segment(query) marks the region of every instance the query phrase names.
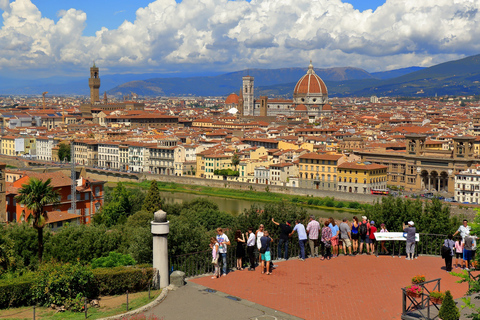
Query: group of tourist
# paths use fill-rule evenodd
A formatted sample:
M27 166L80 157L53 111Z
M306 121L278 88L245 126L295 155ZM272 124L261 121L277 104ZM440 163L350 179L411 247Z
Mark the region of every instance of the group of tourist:
M384 223L380 224L380 231L376 227L374 221L369 221L365 215L360 222L355 216L351 224L345 217L338 226L333 218L316 220L314 216L310 216L308 224L304 226L300 220L296 220L293 227L290 220L283 223L275 221L273 217L271 222L280 228L280 233L277 246L277 260L288 260L288 245L290 237L296 232L298 236L300 253L298 258L303 262L306 258L306 249L307 243L310 250L310 258L318 257L322 260L328 260L338 257L340 245L345 256L352 256L364 253L364 248L366 254L373 254L377 243L375 236L376 231L381 233L388 232ZM253 228L249 228L246 234L237 229L233 240L237 243L236 250L236 270L243 270L243 258L247 255L249 262L248 270L253 271L256 267L255 249L258 250L259 264L263 273L270 275L273 266L272 262L271 244L273 240L262 223L254 233ZM469 270L475 254L476 244L475 237L470 234L471 228L465 219L462 224L454 234L450 234L444 242L442 250L442 256L445 260L446 268L448 272L452 270L453 257L455 256L455 267ZM222 228L217 228L217 237L212 237L210 245L212 249L212 262L214 266L214 278L227 275L227 247L231 244L227 235L223 232ZM403 235L406 239L406 260L413 260L415 251L416 229L413 220L403 225ZM385 241L380 241L379 252L385 254L389 253L385 246ZM245 243L247 248L246 253L244 247ZM220 270L220 261L222 265L222 270Z
M469 270L472 268L471 261L474 259L476 247L476 237L471 234L471 228L468 224L468 220L463 220L463 223L454 234L448 235L444 242L442 250L442 256L445 260L446 270L448 272L452 271L453 258L455 255L455 268L461 268L465 270Z
M364 246L367 254L374 254L376 242L374 234L377 230L374 221L370 221L364 215L361 222L354 216L351 226L346 218L338 225L333 218L317 221L314 216L310 216L309 221L306 227L297 219L293 227L291 221L281 223L276 221L272 217L272 223L280 227L280 232L277 247L277 260L288 260L288 244L295 231L298 235L300 250L299 260L304 261L306 257L305 247L308 242L311 258L318 257L322 260L328 260L339 256L339 247L342 246L345 255L352 256L363 253ZM249 261L248 270L253 271L257 265L255 257L255 248L257 249L262 273L271 275L272 263L271 244L273 240L262 223L255 232L250 227L245 235L241 230L235 230L236 254L236 270L243 270L243 259L245 255L244 245L246 244L246 255ZM222 228L217 228L217 237L212 237L210 245L212 249L212 262L214 266L214 278L227 275L227 247L231 244L228 236L224 233ZM383 223L379 232L388 232ZM381 252L388 253L382 242ZM222 270L219 269L222 263Z

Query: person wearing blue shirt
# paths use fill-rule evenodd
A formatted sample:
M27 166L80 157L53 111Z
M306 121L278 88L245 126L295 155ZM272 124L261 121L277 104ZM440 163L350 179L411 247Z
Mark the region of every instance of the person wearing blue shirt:
M296 224L293 230L290 234L291 237L295 231L298 233L299 242L300 250L300 260L303 261L305 260L305 245L307 241L307 235L305 227L299 220L294 221Z
M339 239L338 235L339 231L339 227L336 224L334 219L333 218L329 218L330 222L328 226L331 229L332 233L331 243L332 249L332 254L334 258L338 256L338 252L339 248L338 249L339 243Z

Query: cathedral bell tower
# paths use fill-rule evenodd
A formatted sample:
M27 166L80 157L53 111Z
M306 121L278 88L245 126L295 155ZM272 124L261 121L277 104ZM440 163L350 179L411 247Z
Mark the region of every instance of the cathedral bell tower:
M100 101L99 94L100 83L99 72L99 68L97 68L94 62L93 67L90 68L90 74L89 83L91 100L91 104L95 104L95 103Z

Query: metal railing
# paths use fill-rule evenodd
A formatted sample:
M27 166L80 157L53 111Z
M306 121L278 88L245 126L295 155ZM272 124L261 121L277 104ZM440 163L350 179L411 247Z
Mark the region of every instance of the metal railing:
M430 300L430 291L440 291L440 284L441 278L440 278L416 284L422 288L422 293L420 293L418 297L411 296L408 292L407 288L401 288L402 292L402 316L409 314L414 314L414 317L418 319L438 319L439 306L435 303ZM431 309L435 308L437 314L432 316Z
M211 249L208 250L178 255L170 257L170 271L178 270L185 272L187 277L197 276L213 272ZM425 255L440 256L443 243L447 236L438 234L420 234L420 241L416 243L415 251L415 255ZM404 255L406 251L405 241L386 241L385 246L389 253L392 257ZM298 257L300 252L298 241L298 237L292 237L288 243L288 254L289 258ZM227 254L227 266L229 270L236 266L236 249L234 245L228 247ZM270 245L270 250L273 261L278 257L277 247L279 239L275 239ZM310 249L307 242L304 249L307 257L310 253ZM243 266L250 264L246 255L243 259ZM377 241L376 246L377 256L381 245L381 241ZM343 248L340 244L339 253L343 255ZM258 260L258 250L255 250L255 256L257 262ZM221 267L221 259L219 259Z

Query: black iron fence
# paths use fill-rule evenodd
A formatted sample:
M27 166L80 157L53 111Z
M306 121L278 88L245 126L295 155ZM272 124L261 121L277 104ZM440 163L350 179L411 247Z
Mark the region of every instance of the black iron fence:
M170 257L170 271L179 270L185 272L187 277L197 276L213 272L211 249L207 250ZM433 234L420 234L420 241L416 243L416 255L425 255L440 256L443 243L447 235ZM400 256L406 253L406 241L385 241L385 247L391 256ZM297 237L288 240L288 255L290 258L299 256L300 250ZM236 250L235 246L229 246L227 252L227 265L228 269L236 268ZM271 255L274 260L278 258L278 239L274 239L271 245ZM242 257L242 266L249 266L248 256ZM307 256L311 253L307 242L305 246L305 251ZM382 243L378 242L376 244L377 255ZM343 247L340 245L339 253L343 255ZM255 256L257 262L258 260L258 250L255 250ZM283 257L283 247L281 253ZM221 258L219 261L221 267Z
M402 292L402 316L410 316L417 319L438 319L439 304L433 302L430 298L430 292L435 291L440 291L440 284L441 278L428 281L417 284L415 284L421 288L421 293L415 295L410 292L407 287L401 288Z

